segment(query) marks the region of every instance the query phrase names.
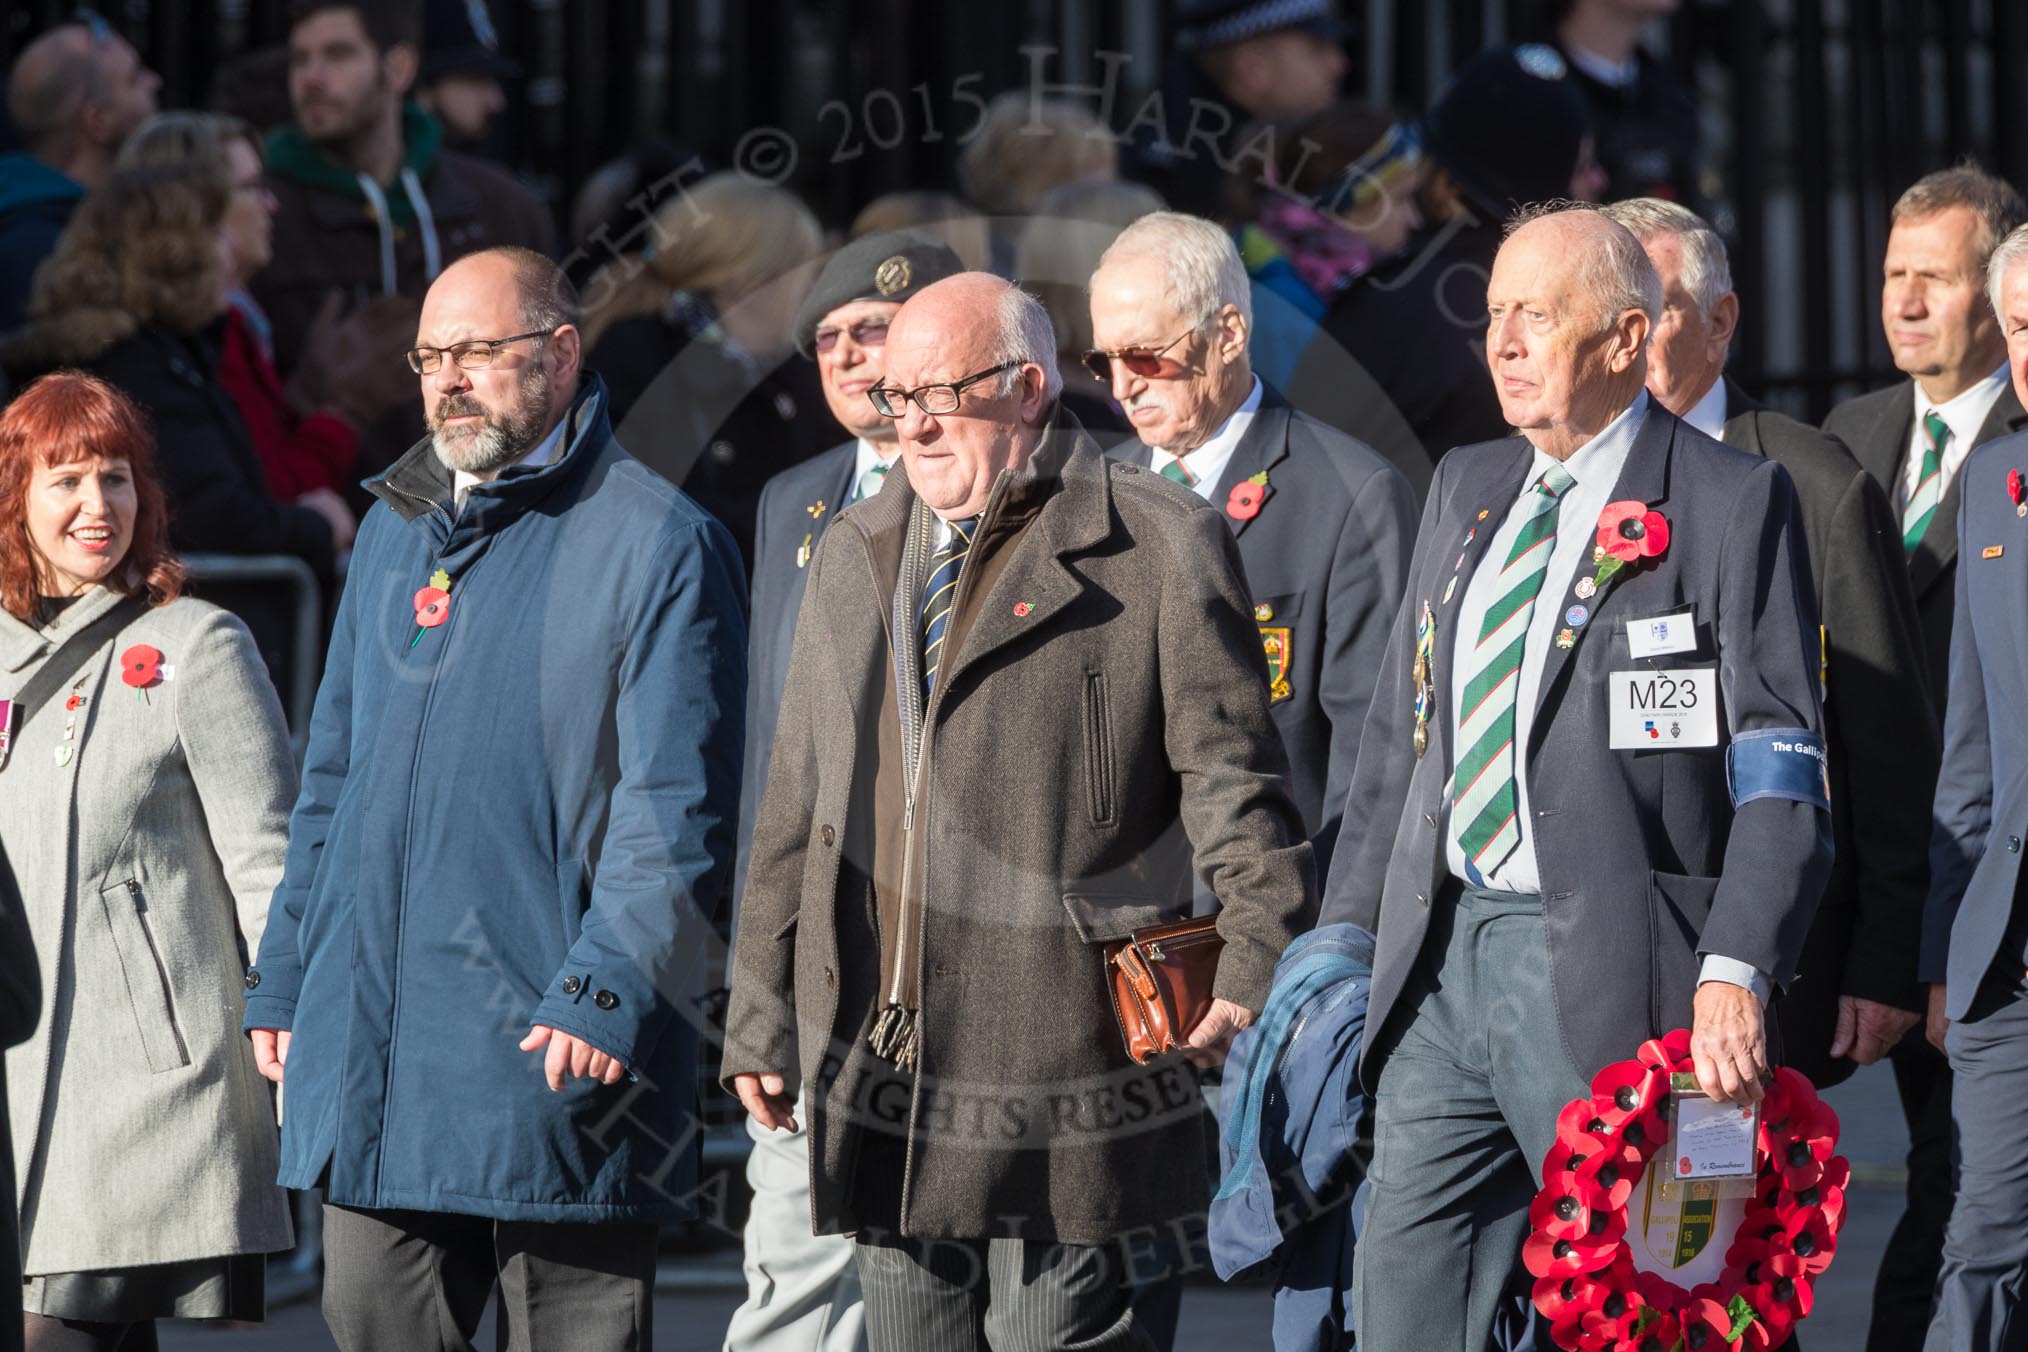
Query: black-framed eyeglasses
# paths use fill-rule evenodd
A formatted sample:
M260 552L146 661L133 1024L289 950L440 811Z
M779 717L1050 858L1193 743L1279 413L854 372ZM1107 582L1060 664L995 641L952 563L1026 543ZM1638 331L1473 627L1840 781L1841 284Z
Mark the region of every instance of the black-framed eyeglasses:
M1197 330L1192 328L1159 348L1137 346L1110 351L1088 350L1082 354L1081 362L1098 382L1110 384L1112 377L1112 362L1118 360L1134 375L1149 379L1173 378L1185 369L1183 362L1165 359L1165 354Z
M555 333L556 327L495 339L465 341L442 348L419 346L408 351L406 357L413 371L419 374L434 374L439 370L446 355L461 369L483 369L492 363L498 350L508 344L531 338L545 338Z
M950 383L929 385L906 391L876 386L866 392L878 414L895 420L905 415L907 401L913 401L925 414L940 415L955 412L960 404L963 391L974 384L1025 364L1021 359L1000 364Z
M835 327L818 327L813 334L813 346L816 353L825 354L834 350L841 333L849 333L855 343L863 347L878 347L884 345L889 325L888 318L866 318L853 323L842 330Z

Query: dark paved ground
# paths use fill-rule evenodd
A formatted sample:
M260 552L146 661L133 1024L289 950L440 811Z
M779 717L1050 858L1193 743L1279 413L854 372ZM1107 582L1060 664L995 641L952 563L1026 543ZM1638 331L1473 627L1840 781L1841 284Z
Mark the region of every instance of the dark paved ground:
M1828 1094L1844 1121L1841 1149L1854 1164L1855 1182L1838 1256L1818 1291L1815 1314L1803 1327L1808 1352L1857 1352L1864 1344L1872 1278L1884 1243L1899 1213L1901 1158L1906 1139L1888 1070L1875 1066ZM1267 1347L1269 1293L1263 1290L1196 1286L1186 1292L1177 1352L1240 1352ZM311 1301L278 1308L264 1327L243 1331L165 1324L161 1341L164 1349L204 1349L208 1352L325 1352L333 1346ZM717 1352L726 1319L740 1297L734 1290L664 1292L656 1302L656 1348L661 1352ZM737 1277L736 1254L711 1259L708 1268ZM478 1346L490 1349L493 1337L488 1329ZM693 1271L692 1280L708 1278L708 1271Z

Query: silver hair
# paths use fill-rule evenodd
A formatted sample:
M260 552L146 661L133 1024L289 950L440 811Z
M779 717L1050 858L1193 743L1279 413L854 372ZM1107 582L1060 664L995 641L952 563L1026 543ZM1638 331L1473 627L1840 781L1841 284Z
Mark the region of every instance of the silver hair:
M992 365L1014 362L1038 364L1044 375L1043 391L1046 401L1053 402L1061 393L1062 384L1054 329L1046 310L1034 296L1010 283L999 293L990 318L992 331L987 354ZM1001 395L1011 392L1020 376L1018 368L1003 373L995 385Z
M1522 227L1537 220L1577 212L1593 213L1611 223L1596 248L1583 249L1578 264L1578 281L1584 294L1595 299L1601 308L1600 330L1611 328L1626 310L1639 309L1654 323L1659 319L1662 309L1660 278L1644 249L1627 228L1616 221L1600 205L1559 199L1533 204L1513 215L1504 232L1509 238Z
M1226 303L1235 306L1250 328L1253 320L1249 278L1229 232L1210 220L1177 212L1161 211L1143 216L1123 230L1099 260L1098 271L1115 260L1131 257L1153 257L1163 262L1173 303L1198 327L1208 326Z
M1987 267L1987 290L1990 304L2004 331L2007 318L2002 309L2002 292L2008 273L2028 258L2028 224L2013 228L1993 249Z
M1650 197L1621 200L1604 207L1604 214L1626 228L1643 245L1657 236L1668 235L1678 239L1681 251L1681 281L1703 315L1708 317L1719 298L1734 289L1725 243L1703 218L1680 204Z

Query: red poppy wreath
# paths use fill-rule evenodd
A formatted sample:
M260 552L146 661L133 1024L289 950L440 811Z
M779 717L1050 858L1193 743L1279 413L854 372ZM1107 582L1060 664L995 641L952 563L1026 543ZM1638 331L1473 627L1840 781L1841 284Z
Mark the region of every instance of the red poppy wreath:
M1759 1173L1753 1196L1735 1200L1657 1202L1650 1162L1667 1147L1670 1075L1691 1071L1687 1029L1644 1043L1634 1059L1610 1064L1593 1079L1591 1097L1572 1100L1559 1115L1557 1140L1543 1162L1544 1187L1530 1208L1531 1232L1523 1250L1537 1308L1549 1320L1556 1345L1567 1352L1772 1352L1812 1309L1814 1283L1829 1265L1844 1221L1849 1165L1835 1153L1839 1121L1805 1076L1781 1068L1764 1099L1755 1152ZM1654 1252L1657 1234L1667 1238L1661 1254Z

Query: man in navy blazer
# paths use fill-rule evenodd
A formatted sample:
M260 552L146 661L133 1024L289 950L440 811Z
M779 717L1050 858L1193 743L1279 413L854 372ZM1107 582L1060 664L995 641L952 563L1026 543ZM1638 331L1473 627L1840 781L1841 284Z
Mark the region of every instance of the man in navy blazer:
M1114 240L1091 279L1094 375L1101 371L1140 436L1111 454L1185 484L1220 509L1238 544L1270 671L1272 715L1291 760L1292 789L1323 873L1327 867L1391 622L1400 602L1414 523L1413 495L1404 476L1367 445L1293 409L1249 368L1251 305L1247 273L1229 234L1209 220L1165 211L1141 217Z
M1770 1075L1764 1002L1790 980L1832 857L1818 686L1817 620L1796 492L1780 464L1721 445L1654 405L1645 391L1645 344L1661 304L1659 278L1634 236L1593 209L1532 213L1501 246L1489 285L1487 356L1504 415L1522 435L1454 450L1438 466L1345 811L1320 923L1351 921L1378 935L1362 1080L1377 1096L1369 1206L1354 1290L1361 1352L1485 1346L1515 1290L1529 1203L1562 1106L1645 1038L1688 1025L1698 1082L1714 1098L1757 1101Z
M764 792L796 621L815 544L838 511L877 490L900 452L894 422L876 413L866 393L883 375L887 322L910 295L965 268L954 252L941 244L900 232L882 232L851 241L828 261L796 315L798 349L814 358L829 411L853 439L775 475L763 488L757 513L753 570L745 753L733 896L744 894L755 815ZM725 1340L727 1352L850 1352L863 1345L861 1298L848 1238L813 1235L809 1217L808 1142L805 1132L770 1132L749 1121L748 1178L755 1195L743 1237L749 1297L730 1319Z
M1933 814L1931 885L1919 965L1931 988L1929 1037L1947 1053L1954 1078L1951 1113L1960 1183L1945 1233L1937 1306L1926 1337L1925 1352L1998 1352L2022 1345L2022 1284L2028 1276L2028 999L2028 907L2020 896L2022 840L2028 833L2028 729L2019 713L2028 703L2028 432L1982 444L1963 464L1944 758ZM2007 337L2009 373L2015 394L2028 391L2028 225L2009 233L1991 256L1988 291Z

